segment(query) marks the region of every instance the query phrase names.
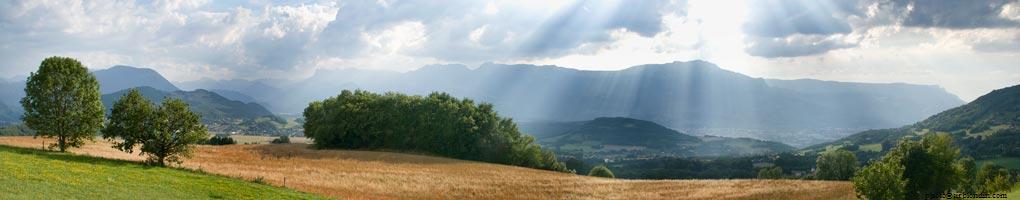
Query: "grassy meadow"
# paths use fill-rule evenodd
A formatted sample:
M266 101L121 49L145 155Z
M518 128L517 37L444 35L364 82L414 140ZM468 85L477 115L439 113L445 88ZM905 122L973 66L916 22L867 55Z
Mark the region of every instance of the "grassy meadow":
M155 167L149 167L135 162L61 153L16 147L0 146L0 199L181 199L320 199L315 195L232 178L179 169Z
M341 150L312 150L306 144L260 145L199 146L195 152L195 157L184 162L182 167L245 180L262 179L266 184L284 187L334 198L351 199L793 199L855 199L850 182L830 181L775 180L628 180L599 178L518 167L418 155L382 152ZM108 142L89 142L84 148L71 149L73 153L126 160L140 160L144 158L131 154L123 153L109 147ZM0 145L40 148L45 139L34 139L30 137L0 137ZM112 185L111 190L135 190L130 186ZM207 193L196 193L196 198L210 198ZM211 188L203 183L196 183L194 187ZM243 181L234 180L237 184L251 184ZM179 170L159 169L164 170L185 172ZM162 184L170 186L172 182Z

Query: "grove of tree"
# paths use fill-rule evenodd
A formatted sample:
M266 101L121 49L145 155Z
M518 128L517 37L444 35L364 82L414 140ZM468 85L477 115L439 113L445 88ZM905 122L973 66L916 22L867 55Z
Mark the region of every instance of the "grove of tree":
M511 119L500 117L489 103L476 104L473 100L455 98L445 93L435 93L425 96L414 96L391 92L380 94L364 91L354 91L344 90L337 96L320 101L312 102L304 111L306 136L314 139L314 146L320 148L365 149L383 149L430 154L462 159L505 164L558 171L567 171L565 167L551 151L545 150L535 143L534 138L520 133L516 124Z

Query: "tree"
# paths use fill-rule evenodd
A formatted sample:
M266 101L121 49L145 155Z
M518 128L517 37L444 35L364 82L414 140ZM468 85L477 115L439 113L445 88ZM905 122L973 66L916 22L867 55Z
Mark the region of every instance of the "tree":
M153 129L152 134L143 142L142 153L150 155L147 162L161 166L165 166L167 162L174 163L180 163L183 158L191 157L192 146L208 138L208 134L205 126L201 124L200 116L190 110L188 104L179 99L169 98L163 100L162 105L155 111L151 122Z
M600 165L593 168L589 171L588 176L602 177L607 178L615 178L614 174L604 165Z
M816 178L823 180L849 180L857 169L857 158L853 153L846 150L838 149L840 150L828 151L821 154L816 161Z
M206 144L213 145L231 145L236 144L236 141L230 137L225 135L216 135L209 139L206 143Z
M565 162L565 167L569 169L569 170L573 170L576 173L584 173L582 172L589 168L588 167L586 163L582 160L578 159L575 157L569 157Z
M290 140L289 136L284 135L272 140L271 143L272 144L286 144L290 143Z
M22 118L27 126L36 131L36 135L49 138L56 137L58 143L51 145L51 148L57 148L62 152L71 147L79 147L84 144L85 139L91 140L103 125L104 115L104 108L100 98L99 84L93 75L77 60L64 57L50 57L43 60L39 67L38 71L31 74L26 82L25 97L20 101L25 111Z
M977 170L975 160L971 157L967 156L962 158L958 161L958 167L963 173L960 179L960 183L957 189L958 192L974 193L978 188L975 183Z
M1003 191L1008 191L1012 189L1011 176L1009 172L1005 167L993 164L985 164L976 173L974 185L976 191L986 193L991 193Z
M760 169L757 176L760 179L778 179L782 178L782 168L777 166L773 166L775 167L769 167Z
M314 147L321 148L366 149L383 149L425 153L462 159L497 163L559 171L567 171L565 165L557 160L555 154L542 148L536 143L534 138L520 133L515 122L511 119L502 117L495 111L492 104L477 103L469 99L459 99L445 93L433 93L426 96L407 95L393 92L381 94L358 90L354 91L344 90L337 96L310 103L303 113L305 121L305 136L314 139Z
M933 134L926 134L920 141L903 140L894 148L877 162L873 162L853 178L858 195L872 199L916 199L925 198L927 194L940 194L958 188L965 173L961 167L963 160L959 159L959 149L953 146L952 138L947 134Z
M873 162L864 168L851 179L853 184L858 198L865 199L901 200L905 198L905 192L906 180L902 179L904 169L903 166L896 162Z
M138 89L131 89L128 93L122 96L119 100L115 102L107 125L102 131L103 138L113 141L115 149L131 153L133 152L135 146L145 142L153 135L153 122L154 111L152 102L142 96ZM121 140L114 140L119 137Z

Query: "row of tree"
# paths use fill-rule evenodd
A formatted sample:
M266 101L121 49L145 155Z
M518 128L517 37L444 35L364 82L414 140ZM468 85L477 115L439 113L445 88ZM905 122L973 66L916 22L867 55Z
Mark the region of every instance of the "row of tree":
M427 96L416 96L393 93L378 94L365 91L354 91L344 90L337 96L321 101L312 102L304 111L306 136L314 139L314 146L321 148L367 149L385 149L424 153L456 158L560 171L567 171L551 151L544 150L534 142L534 138L520 133L512 120L498 115L491 104L484 103L478 104L469 99L457 99L445 93L433 93Z
M169 162L179 162L183 158L190 155L190 146L205 140L208 136L206 129L200 122L200 116L190 110L188 105L180 99L166 99L157 107L143 97L137 90L133 90L115 103L107 125L105 121L104 107L99 90L99 84L94 75L77 60L63 57L51 57L43 60L38 70L28 77L25 90L26 96L20 101L25 111L22 118L26 126L35 131L36 136L55 137L58 141L50 147L56 148L63 152L69 148L82 146L85 140L92 140L97 132L102 132L103 137L114 141L114 148L131 153L139 145L141 154L149 157L148 162L162 166Z

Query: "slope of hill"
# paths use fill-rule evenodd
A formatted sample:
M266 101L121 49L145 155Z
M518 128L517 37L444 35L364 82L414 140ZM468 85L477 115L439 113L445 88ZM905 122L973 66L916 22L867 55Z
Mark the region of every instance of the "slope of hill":
M499 112L520 121L582 121L604 116L620 116L652 121L674 129L739 129L750 134L735 135L736 131L721 131L691 132L700 135L708 134L735 137L749 137L766 140L787 142L796 146L805 146L831 140L865 129L897 127L918 121L939 111L963 104L961 100L936 86L900 84L872 84L806 80L777 80L754 78L720 68L711 63L699 61L636 66L616 71L588 71L552 66L484 64L474 69L461 65L430 65L405 73L351 69L318 71L309 78L295 82L270 84L266 81L235 81L230 83L246 83L230 88L219 88L211 84L203 84L208 89L229 89L241 92L265 102L268 107L279 113L300 113L309 102L331 96L341 89L363 89L375 92L393 91L412 94L426 94L433 91L443 91L452 95L492 103ZM267 88L260 90L241 90L236 87L250 87ZM267 85L275 85L286 90L273 89Z
M106 69L94 71L93 73L100 84L100 90L101 94L106 94L126 89L146 86L165 91L179 91L179 89L154 70L146 68L138 68L129 66L117 65Z
M207 122L231 119L251 119L268 116L273 116L273 114L257 103L246 103L227 99L213 92L201 89L193 91L178 91L168 92L145 86L138 88L144 97L156 103L160 102L167 97L180 98L188 103L193 111L202 115L203 121ZM109 94L103 95L102 98L104 105L111 109L114 102L128 92L128 90L122 90Z
M938 132L951 134L962 148L963 153L977 158L1020 157L1020 85L994 90L965 105L944 111L918 123L900 128L873 130L858 133L836 141L820 144L805 149L809 151L821 151L826 149L841 148L852 150L867 158L873 158L883 154L896 144L900 140L905 138L910 139L925 134Z
M4 103L0 102L0 126L4 126L4 125L20 121L20 114L16 112L9 107L5 104Z
M168 168L156 168L145 166L139 163L29 149L0 146L0 199L135 199L142 198L165 199L321 199L312 194L219 176Z
M260 177L269 184L341 199L792 199L855 199L852 186L849 182L787 180L637 180L607 179L501 165L425 156L383 152L328 150L313 150L302 144L283 145L251 145L199 146L195 152L195 157L184 162L182 167L202 170L210 173L245 179ZM109 147L109 143L88 142L85 147L71 151L94 156L131 160L142 160L138 155L121 152ZM28 147L37 147L45 140L28 137L0 137L0 144Z
M230 90L217 89L213 89L212 92L216 93L225 98L236 101L240 101L246 103L250 103L257 102L257 100L252 97L236 91Z
M602 117L588 121L555 123L551 122L529 123L521 123L520 127L523 132L535 136L543 147L552 149L559 155L580 155L589 160L618 159L637 159L662 156L697 157L712 156L732 156L782 152L794 150L791 146L776 142L771 142L745 138L734 138L711 136L702 136L698 137L685 134L650 121L619 117Z
M0 103L5 105L12 111L19 114L24 111L21 107L20 101L23 96L24 98L24 91L25 83L22 79L22 81L0 81Z

